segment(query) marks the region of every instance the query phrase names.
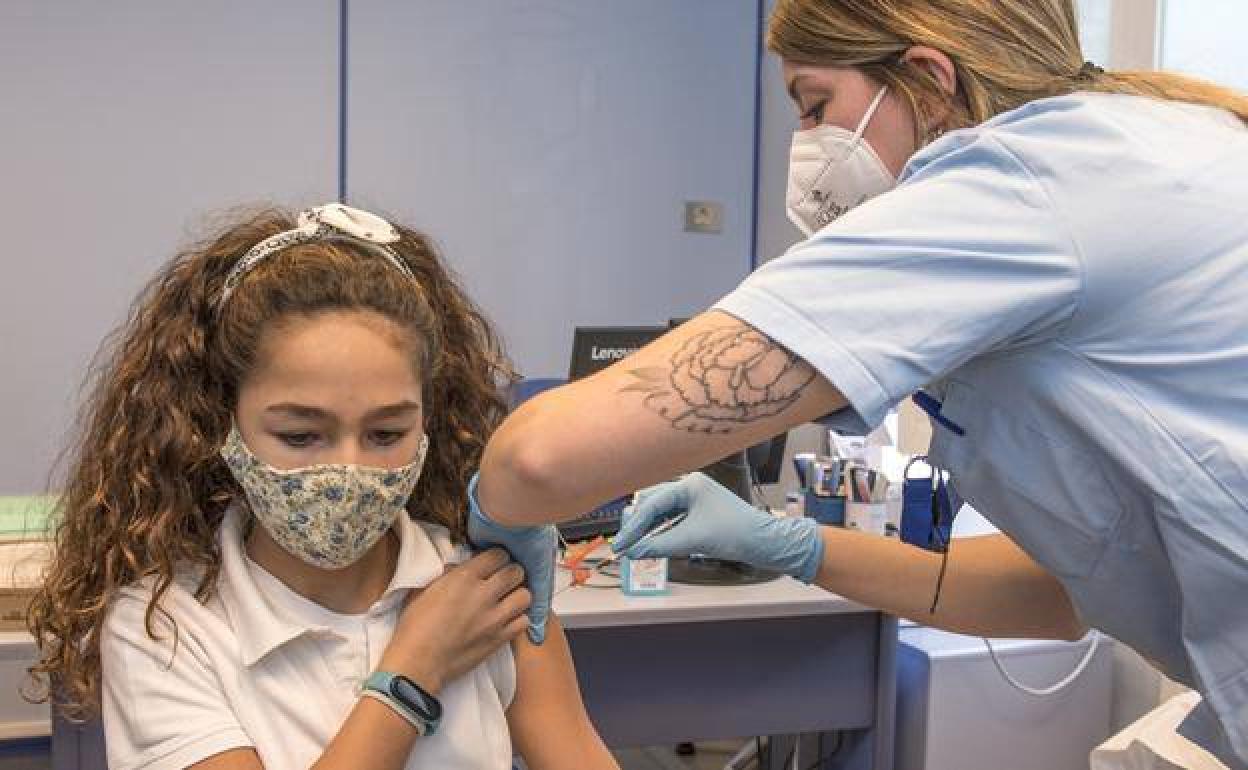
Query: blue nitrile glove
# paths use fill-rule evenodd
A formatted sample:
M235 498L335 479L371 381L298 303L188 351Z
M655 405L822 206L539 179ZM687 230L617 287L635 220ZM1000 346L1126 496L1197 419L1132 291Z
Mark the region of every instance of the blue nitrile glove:
M639 492L632 506L624 512L621 531L613 540L613 548L628 558L654 558L699 554L715 558L745 562L754 566L786 573L806 583L813 582L823 557L824 547L817 522L809 518L780 518L754 507L702 473L692 473L677 481L663 483ZM683 512L689 513L684 520L669 530L638 543L649 531Z
M529 620L528 636L533 643L539 645L544 641L546 624L551 604L558 540L557 529L551 525L516 527L504 526L493 521L481 510L477 497L478 474L474 474L467 487L470 510L467 523L467 534L470 542L480 550L496 546L503 547L524 570L526 585L532 596L532 601L527 612Z

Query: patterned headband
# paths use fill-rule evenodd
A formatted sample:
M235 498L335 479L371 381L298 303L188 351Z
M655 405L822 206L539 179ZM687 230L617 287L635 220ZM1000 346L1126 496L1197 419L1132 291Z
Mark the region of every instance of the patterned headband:
M399 232L388 222L375 214L338 203L332 203L305 210L299 214L297 227L269 237L253 246L234 266L226 277L222 293L217 305L218 313L245 276L258 264L273 254L292 246L313 241L343 239L356 242L383 257L393 266L409 277L415 278L410 268L389 245L400 240Z

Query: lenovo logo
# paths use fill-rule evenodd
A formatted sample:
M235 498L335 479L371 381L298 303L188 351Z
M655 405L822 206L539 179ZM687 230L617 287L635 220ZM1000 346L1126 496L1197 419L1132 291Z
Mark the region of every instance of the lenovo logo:
M591 360L600 361L616 361L622 359L640 349L636 347L599 347L595 345L591 347Z

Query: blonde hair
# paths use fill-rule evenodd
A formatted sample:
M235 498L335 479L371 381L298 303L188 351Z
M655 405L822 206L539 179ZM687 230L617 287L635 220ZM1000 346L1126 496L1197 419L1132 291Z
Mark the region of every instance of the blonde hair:
M767 48L790 62L815 65L855 67L902 96L915 116L917 140L923 141L935 127L949 130L977 124L1034 100L1081 91L1129 94L1223 108L1248 123L1248 97L1231 89L1190 77L1170 73L1143 71L1106 71L1085 64L1079 41L1073 0L778 0L769 23ZM958 92L952 98L930 74L901 60L911 46L927 46L944 52L956 66Z

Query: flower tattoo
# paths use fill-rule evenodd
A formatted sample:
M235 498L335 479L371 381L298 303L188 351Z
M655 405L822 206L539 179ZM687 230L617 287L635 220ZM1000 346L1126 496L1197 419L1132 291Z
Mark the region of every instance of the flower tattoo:
M809 365L766 336L748 327L726 326L701 332L687 340L672 357L670 368L654 367L630 370L636 381L621 390L645 393L644 404L679 430L706 433L728 433L738 426L779 413L797 401L804 389L814 380L815 374Z

